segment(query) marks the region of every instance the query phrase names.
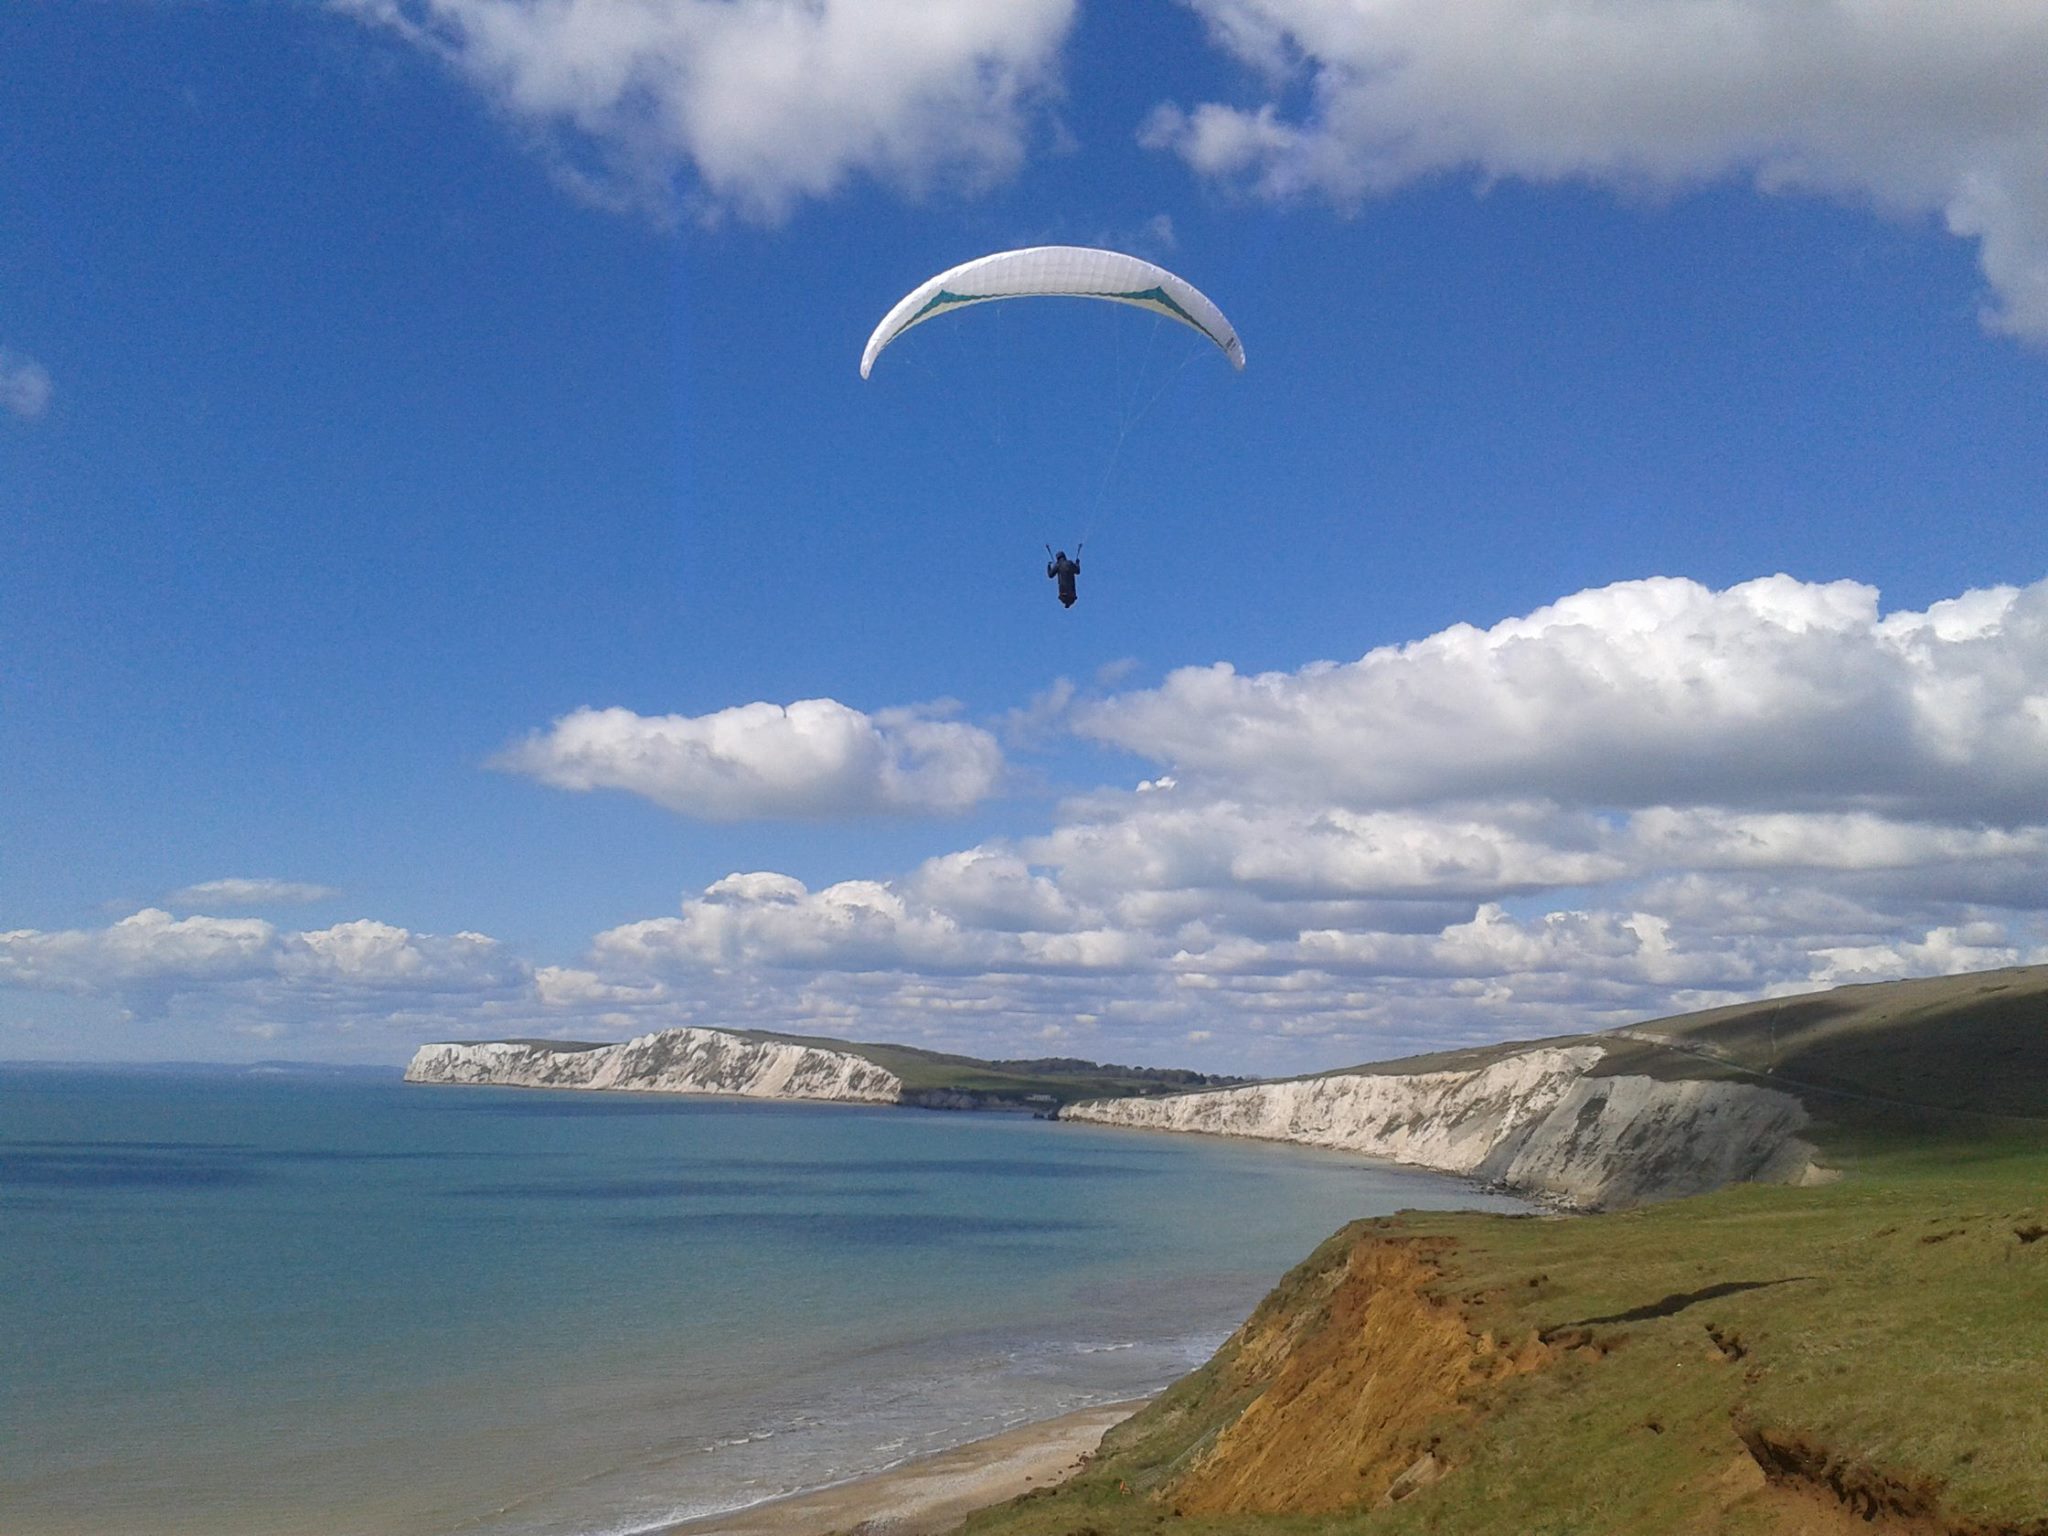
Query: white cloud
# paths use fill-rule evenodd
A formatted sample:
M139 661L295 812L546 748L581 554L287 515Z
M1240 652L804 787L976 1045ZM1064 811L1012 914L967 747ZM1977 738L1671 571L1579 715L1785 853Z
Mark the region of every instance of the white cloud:
M401 927L366 919L291 935L280 944L277 973L286 979L337 983L352 987L458 993L522 985L529 972L490 937L468 931L449 936L417 935Z
M1818 951L1814 980L1827 986L1880 981L1904 975L1939 975L1969 972L2007 966L2048 962L2048 946L2037 942L2024 947L2010 942L2003 926L1983 920L1964 925L1933 928L1917 941L1907 939L1862 946L1848 946Z
M1092 917L1054 882L1016 855L983 846L931 859L913 873L908 884L925 902L964 923L997 932L1071 932L1087 925Z
M162 909L146 908L98 931L71 930L49 933L21 929L0 934L0 980L55 990L89 990L135 983L185 980L201 983L243 978L263 971L273 963L278 931L261 919L196 916L178 919Z
M339 10L394 29L447 60L509 117L542 132L564 171L599 195L667 205L686 172L687 193L759 218L779 217L800 200L828 195L859 175L917 191L945 179L976 186L1005 177L1022 161L1037 104L1051 92L1059 50L1075 17L1075 0L631 0L332 0Z
M1958 969L2048 955L2048 761L2039 732L2048 673L2041 619L2048 586L1971 592L1920 612L1884 613L1870 588L1775 578L1716 592L1685 581L1638 582L1582 593L1483 631L1465 625L1359 660L1249 678L1221 668L1176 672L1157 688L1070 706L1081 729L1171 771L1067 801L1042 835L934 857L895 880L851 880L816 891L781 873L738 874L683 902L681 914L612 929L593 944L592 972L691 993L712 1016L1000 1053L1086 1014L1092 1051L1175 1060L1197 1044L1208 1061L1281 1072L1458 1041L1594 1027L1846 979Z
M46 369L35 360L0 347L0 408L25 421L37 420L46 412L53 392L52 381Z
M869 715L827 698L782 705L755 703L701 716L644 717L622 708L577 710L501 754L492 764L565 790L619 789L640 795L670 810L712 822L772 818L822 819L879 814L952 814L968 809L994 791L1002 766L1001 748L987 731L919 709L896 709Z
M1807 584L1779 575L1716 592L1688 580L1650 579L1590 590L1484 631L1462 624L1410 645L1377 649L1355 662L1245 677L1224 664L1175 672L1159 688L1111 698L1077 712L1081 731L1168 766L1181 783L1260 799L1370 809L1510 796L1581 808L1684 806L1881 810L1889 814L2005 823L2034 816L2048 799L2048 584L1981 591L1923 612L1880 617L1876 590L1855 583Z
M1629 867L1620 839L1599 825L1540 808L1509 805L1363 813L1330 807L1249 803L1219 796L1163 795L1142 785L1131 797L1105 796L1074 806L1067 823L1028 846L1033 856L1060 868L1063 886L1102 904L1126 900L1135 893L1196 890L1245 893L1267 900L1476 898L1548 887L1589 885L1621 876Z
M114 999L136 1014L159 1015L188 1000L198 1000L232 1025L276 1015L324 1020L383 1017L431 999L488 1002L529 992L531 971L484 934L429 935L370 920L349 921L318 930L286 931L257 918L175 917L161 909L147 908L99 930L0 932L0 984Z
M2007 864L2033 866L2048 858L2048 826L2036 825L2010 829L1900 821L1865 812L1749 813L1658 807L1635 814L1626 822L1629 865L1634 868L1855 872L1918 871L1966 866L1985 872Z
M536 969L535 981L539 1002L549 1007L570 1010L587 1010L600 1005L606 1009L660 1003L668 999L668 989L659 984L628 985L607 981L595 972L581 968L548 966Z
M598 935L592 947L598 970L652 978L698 972L741 973L759 970L864 973L911 972L927 978L1110 970L1137 962L1146 941L1130 933L1066 926L1053 930L1017 927L1020 914L1041 903L1064 925L1075 916L1046 881L978 873L973 866L1001 856L971 854L927 866L913 883L847 880L814 892L788 876L763 873L729 875L682 904L681 916L634 922ZM938 903L949 897L964 899L958 912Z
M1174 149L1200 172L1240 182L1269 197L1321 196L1346 208L1420 178L1462 170L1488 178L1585 181L1623 188L1672 187L1743 176L1765 191L1805 191L1905 214L1939 216L1954 235L1978 240L1981 266L1996 298L1988 323L2037 340L2048 339L2048 66L2048 8L2006 0L1805 0L1457 0L1183 0L1203 17L1217 43L1258 72L1273 93L1305 77L1309 103L1298 117L1275 106L1161 105L1144 126L1145 142Z
M267 878L227 877L192 884L170 894L168 901L178 906L249 906L311 904L331 899L341 894L335 889L321 884Z

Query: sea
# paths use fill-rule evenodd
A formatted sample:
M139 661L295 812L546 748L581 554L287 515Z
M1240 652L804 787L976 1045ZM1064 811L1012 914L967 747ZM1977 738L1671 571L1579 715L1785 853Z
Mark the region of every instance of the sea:
M0 1532L41 1536L625 1536L857 1476L1033 1420L1153 1392L1204 1361L1277 1278L1346 1220L1405 1207L1520 1208L1465 1183L1314 1150L969 1113L703 1098L406 1085L393 1074L238 1068L119 1070L0 1066Z

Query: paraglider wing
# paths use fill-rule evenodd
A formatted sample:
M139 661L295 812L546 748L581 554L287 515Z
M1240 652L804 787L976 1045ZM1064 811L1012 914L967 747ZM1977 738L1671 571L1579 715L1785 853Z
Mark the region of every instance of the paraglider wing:
M1189 283L1161 267L1136 257L1103 249L1068 246L1044 246L997 253L972 260L929 279L896 303L871 335L861 359L860 375L867 379L878 355L902 333L928 319L971 304L1028 296L1086 297L1130 304L1162 314L1207 336L1241 370L1245 354L1235 331L1216 305Z

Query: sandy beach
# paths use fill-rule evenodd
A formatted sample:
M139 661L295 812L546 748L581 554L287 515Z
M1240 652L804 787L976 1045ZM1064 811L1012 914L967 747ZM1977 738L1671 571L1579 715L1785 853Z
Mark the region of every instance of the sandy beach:
M1019 1428L853 1481L674 1526L665 1536L828 1536L857 1529L875 1536L937 1536L952 1529L974 1511L1065 1479L1094 1450L1109 1429L1145 1405L1142 1399L1098 1406Z

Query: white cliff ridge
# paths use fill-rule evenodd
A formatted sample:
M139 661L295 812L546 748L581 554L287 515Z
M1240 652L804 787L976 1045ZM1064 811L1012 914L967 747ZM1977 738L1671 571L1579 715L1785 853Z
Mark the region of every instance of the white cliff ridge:
M576 1046L530 1041L427 1044L418 1049L404 1075L409 1082L740 1095L750 1097L892 1104L901 1100L903 1084L896 1075L858 1055L785 1042L757 1040L718 1030L685 1027L653 1033L612 1045Z
M1803 1182L1825 1176L1800 1133L1809 1119L1791 1094L1742 1082L1598 1074L1607 1050L1584 1039L1530 1047L1466 1069L1407 1072L1359 1070L1312 1078L1070 1104L1058 1113L1065 1120L1307 1143L1494 1182L1506 1188L1583 1207L1622 1207L1699 1193L1740 1181ZM912 1094L896 1074L853 1052L700 1028L680 1028L599 1046L528 1040L422 1045L405 1073L411 1082L711 1094L952 1108L975 1107L973 1096L928 1089Z
M1621 1207L1698 1193L1737 1181L1800 1182L1821 1176L1813 1163L1814 1149L1796 1136L1809 1117L1792 1095L1739 1083L1590 1075L1606 1053L1596 1044L1533 1048L1470 1070L1399 1073L1357 1072L1168 1096L1087 1102L1063 1109L1061 1118L1115 1125L1264 1138L1354 1151L1492 1182L1586 1207Z

